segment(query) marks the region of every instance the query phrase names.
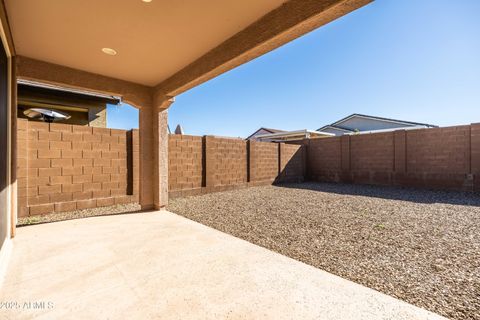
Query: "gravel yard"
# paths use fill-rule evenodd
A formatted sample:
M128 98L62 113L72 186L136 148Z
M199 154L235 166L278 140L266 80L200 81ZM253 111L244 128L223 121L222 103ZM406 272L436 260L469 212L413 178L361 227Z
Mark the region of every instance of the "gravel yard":
M67 220L90 217L97 216L118 214L135 212L141 209L140 205L136 203L129 204L115 205L113 206L96 208L79 210L67 212L49 214L45 215L40 215L29 217L24 217L18 218L17 226L31 225L35 224L44 223Z
M315 183L304 183L278 186L259 187L171 200L168 210L204 224L356 282L453 319L480 319L480 196L468 193L417 190L382 187Z

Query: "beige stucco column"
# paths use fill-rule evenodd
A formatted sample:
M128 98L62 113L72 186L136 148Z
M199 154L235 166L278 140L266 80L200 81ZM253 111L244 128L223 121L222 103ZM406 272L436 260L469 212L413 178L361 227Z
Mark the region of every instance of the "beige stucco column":
M141 150L140 177L140 202L142 209L159 209L165 207L168 203L168 109L175 99L166 96L160 103L156 103L154 107L140 109L140 146Z

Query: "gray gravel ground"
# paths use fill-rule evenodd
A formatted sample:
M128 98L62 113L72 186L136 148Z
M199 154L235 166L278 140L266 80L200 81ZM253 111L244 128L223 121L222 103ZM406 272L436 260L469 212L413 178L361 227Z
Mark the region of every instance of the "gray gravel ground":
M296 259L453 319L480 319L480 195L456 192L428 191L382 187L316 183L304 183L278 186L259 187L171 200L169 210L201 223Z
M67 220L74 219L97 216L117 214L133 212L138 211L141 209L140 205L136 203L129 204L125 204L106 207L87 209L73 211L69 212L57 213L27 217L19 218L18 221L17 226L30 225L51 222Z

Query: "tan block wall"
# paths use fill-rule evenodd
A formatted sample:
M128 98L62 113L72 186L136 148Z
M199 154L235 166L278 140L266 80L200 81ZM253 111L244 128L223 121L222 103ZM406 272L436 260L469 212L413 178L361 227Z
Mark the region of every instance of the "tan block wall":
M175 191L189 189L200 189L203 185L203 138L198 136L180 135L169 135L169 191Z
M206 187L219 187L235 185L239 185L247 183L247 141L239 139L221 138L207 136L205 137L206 163Z
M279 143L280 153L280 172L278 180L285 181L300 182L304 180L305 172L305 159L306 157L305 152L305 148L303 145L287 144Z
M275 143L263 142L259 142L251 140L249 143L250 147L249 151L250 157L250 181L261 182L274 182L277 178L279 174L279 144Z
M424 130L407 131L406 136L407 151L406 164L409 172L416 173L464 173L469 171L470 161L470 126L455 126L457 127L439 128Z
M18 146L19 160L17 164L19 211L20 217L98 207L134 202L138 202L138 143L138 132L127 133L128 131L103 128L94 128L75 125L35 122L18 119ZM130 133L131 137L127 144L127 138Z
M386 133L344 136L337 138L316 139L308 141L308 178L312 180L325 181L336 181L372 184L408 186L427 188L466 190L478 190L480 170L480 124L475 125L413 130L407 131L402 130Z
M373 171L388 172L393 170L394 162L394 149L393 132L381 133L373 135L355 135L350 137L351 140L350 145L350 153L351 171Z
M307 169L310 176L318 180L335 181L339 181L342 166L341 165L341 137L333 137L326 139L314 139L307 142L307 151L309 159L312 159L313 164L309 162Z
M209 136L201 137L178 135L170 135L169 140L169 193L171 197L175 197L221 191L257 185L271 184L275 182L303 180L305 168L305 151L303 146L249 141L238 139Z
M473 186L475 191L480 191L480 124L472 124L470 127L470 170L473 176Z
M131 140L129 144L131 148L131 152L127 153L127 157L131 157L131 163L132 164L128 163L129 176L130 182L129 180L128 184L131 188L128 193L135 196L136 200L138 199L140 192L140 143L139 130L135 129L129 131L126 138ZM129 151L127 147L127 152Z

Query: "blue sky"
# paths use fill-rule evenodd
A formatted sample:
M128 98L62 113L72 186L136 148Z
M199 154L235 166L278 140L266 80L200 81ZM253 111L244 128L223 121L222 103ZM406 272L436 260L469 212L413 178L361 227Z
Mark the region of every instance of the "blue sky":
M371 4L302 37L288 44L176 97L176 101L169 110L169 123L172 130L180 123L187 134L200 135L209 134L245 137L262 126L287 130L315 129L353 113L359 113L435 124L443 126L480 122L480 18L480 0L376 0ZM135 112L122 107L109 111L108 120L110 127L128 128L138 126L138 117Z

